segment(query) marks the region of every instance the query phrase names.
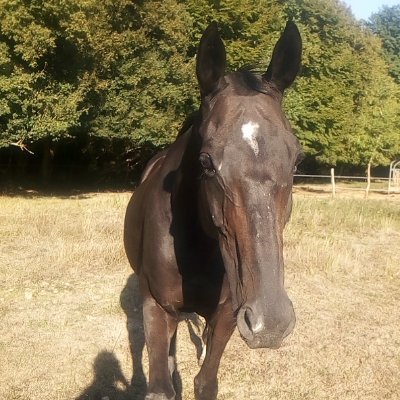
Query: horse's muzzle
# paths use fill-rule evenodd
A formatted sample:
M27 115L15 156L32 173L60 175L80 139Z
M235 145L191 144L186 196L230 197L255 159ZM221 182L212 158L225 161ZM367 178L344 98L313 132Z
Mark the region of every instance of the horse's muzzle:
M237 327L243 339L250 348L267 348L276 349L280 347L284 338L290 334L294 328L296 320L295 315L291 301L287 298L278 306L267 308L261 307L256 303L246 304L240 308L237 317Z

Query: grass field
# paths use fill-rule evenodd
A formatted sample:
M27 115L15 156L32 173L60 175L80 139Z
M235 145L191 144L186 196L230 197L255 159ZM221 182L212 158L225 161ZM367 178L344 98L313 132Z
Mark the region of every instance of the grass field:
M126 261L122 245L123 214L129 197L128 193L91 194L74 197L0 197L0 400L43 400L72 399L113 400L142 399L140 366L147 372L146 351L141 354L143 342L135 279ZM228 345L221 364L219 400L310 399L361 399L365 400L400 399L400 197L383 197L379 200L317 198L297 192L295 196L294 213L285 233L286 273L286 287L296 309L297 326L280 350L249 350L235 333ZM193 377L197 372L196 349L189 334L194 325L181 322L178 336L178 361L182 390L182 400L193 399ZM132 386L132 350L137 371Z

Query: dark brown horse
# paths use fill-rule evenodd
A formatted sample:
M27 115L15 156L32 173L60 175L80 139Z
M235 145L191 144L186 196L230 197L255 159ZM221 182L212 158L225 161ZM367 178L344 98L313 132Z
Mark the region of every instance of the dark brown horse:
M267 71L261 76L243 70L224 76L226 60L225 49L214 22L204 32L199 45L196 70L201 94L201 108L190 125L167 150L154 157L149 163L127 209L125 223L125 246L128 258L139 279L143 302L144 327L149 359L149 382L146 400L174 400L176 395L171 375L174 356L176 332L180 312L194 312L204 317L207 324L205 332L206 356L195 381L196 400L211 400L217 397L217 371L226 344L236 326L249 348L278 348L283 340L293 329L295 322L293 306L284 289L283 229L290 215L293 172L302 150L282 111L281 103L284 90L291 85L298 71L301 57L301 39L296 24L289 22L276 45Z

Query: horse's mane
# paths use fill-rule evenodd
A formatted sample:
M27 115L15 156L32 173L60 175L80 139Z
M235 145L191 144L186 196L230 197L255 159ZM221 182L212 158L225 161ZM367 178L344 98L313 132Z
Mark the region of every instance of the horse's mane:
M181 136L183 134L191 128L200 117L200 110L197 110L188 115L184 121L178 133L177 137Z
M282 95L278 88L271 83L265 80L263 76L259 71L244 68L237 71L236 73L240 78L242 82L248 89L268 95L273 97L276 99L280 98Z

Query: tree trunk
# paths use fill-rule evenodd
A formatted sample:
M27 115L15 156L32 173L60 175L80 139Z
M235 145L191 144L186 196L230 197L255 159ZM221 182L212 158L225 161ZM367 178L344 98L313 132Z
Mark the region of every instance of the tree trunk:
M43 144L43 150L41 168L41 176L42 184L47 185L48 185L49 182L52 174L52 169L53 151L51 145L52 145L52 141L50 137L48 137L44 139Z

